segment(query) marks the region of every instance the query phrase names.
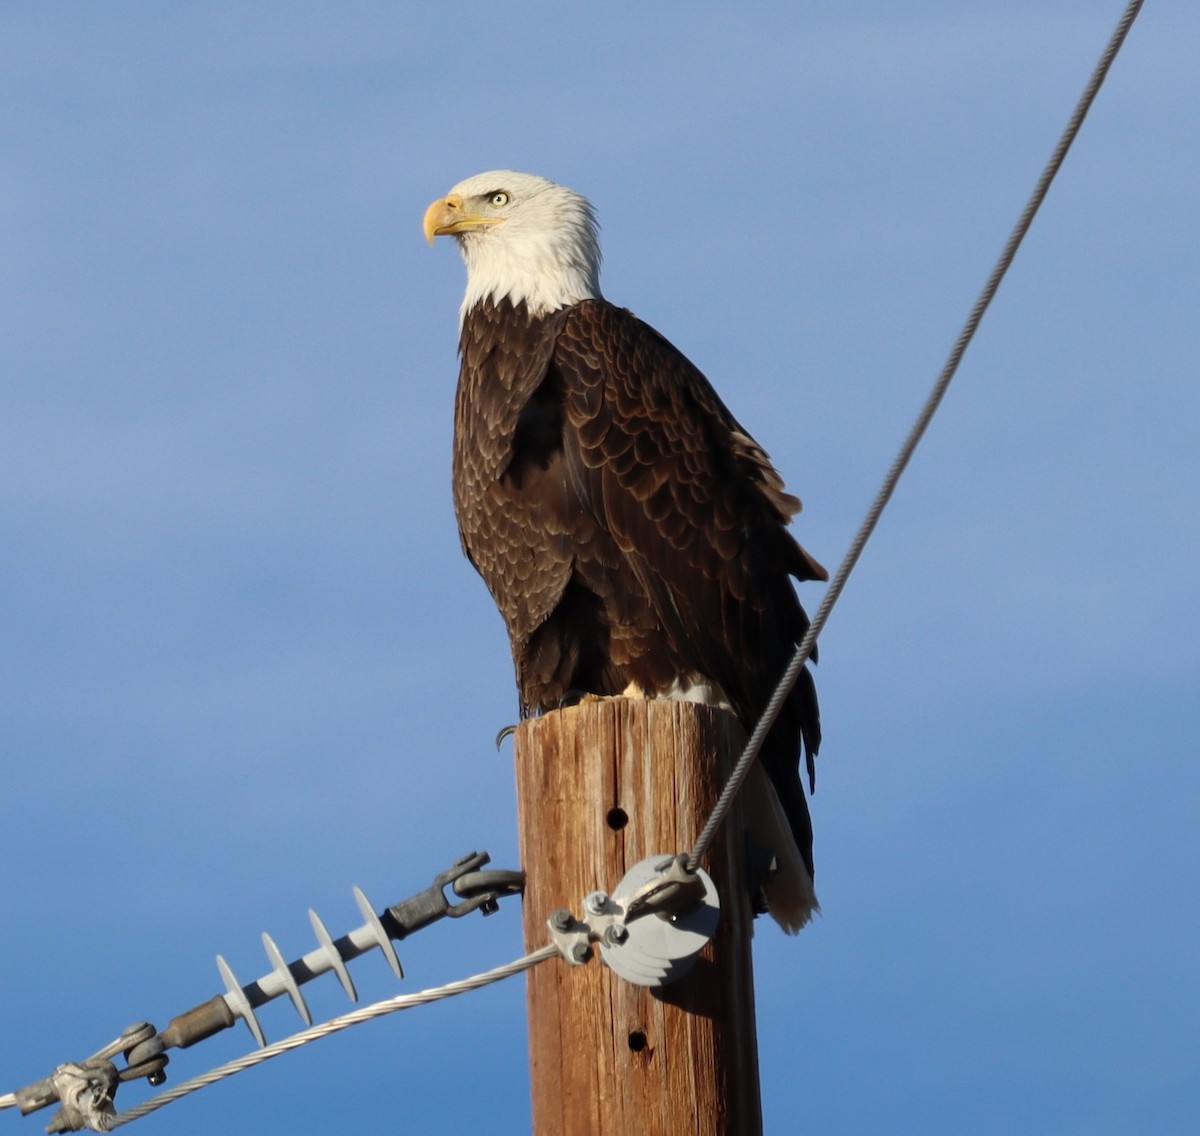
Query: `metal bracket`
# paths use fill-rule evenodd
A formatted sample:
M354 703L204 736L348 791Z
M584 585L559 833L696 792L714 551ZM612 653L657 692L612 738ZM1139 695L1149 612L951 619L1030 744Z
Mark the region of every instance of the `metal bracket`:
M469 853L457 861L451 868L437 876L431 886L424 891L388 909L383 918L383 923L390 937L399 941L443 917L458 918L477 909L487 916L498 910L499 899L507 895L520 894L524 886L524 872L479 870L490 861L488 853ZM443 890L451 884L455 894L463 901L452 905Z
M590 943L597 943L601 957L613 972L635 985L654 987L672 984L689 972L699 952L714 936L719 920L720 904L714 883L703 869L687 870L687 856L659 856L646 858L629 870L612 895L597 890L583 898L584 919L576 919L565 908L554 913L547 923L553 940L569 963L579 966L591 956Z
M590 937L590 928L587 922L576 920L568 909L557 909L547 921L552 940L568 964L574 966L582 965L590 959L592 952L589 941Z

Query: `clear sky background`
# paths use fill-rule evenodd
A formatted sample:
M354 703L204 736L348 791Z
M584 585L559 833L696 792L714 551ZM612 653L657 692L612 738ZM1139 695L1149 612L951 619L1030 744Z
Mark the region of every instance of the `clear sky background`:
M805 502L798 537L834 568L961 325L1124 4L1113 2L548 5L7 3L0 14L0 761L0 1092L96 1050L133 1020L167 1020L219 991L218 951L246 982L267 969L258 934L268 929L291 958L314 946L304 910L315 906L336 936L358 923L353 883L383 907L419 890L463 852L486 847L500 867L517 866L511 751L491 741L517 708L502 623L458 547L448 485L461 264L452 243L422 243L423 208L465 175L504 166L546 174L591 196L603 222L606 294L656 326L703 368ZM794 941L760 923L755 944L763 1102L768 1132L1190 1133L1200 1111L1200 706L1198 672L1200 225L1195 3L1150 3L1139 20L945 404L822 637L819 679L826 733L814 805L821 918ZM239 1076L138 1123L148 1132L527 1132L529 1123L523 981L361 1027ZM409 977L398 986L377 954L352 968L365 1000L463 977L522 954L519 912L512 903L495 917L440 924L400 946ZM253 1047L241 1027L171 1058L174 1083ZM318 1019L349 1007L331 976L307 988ZM282 1003L261 1012L271 1040L300 1025ZM6 1112L0 1129L35 1133L48 1118ZM122 1089L120 1106L145 1099L145 1084Z

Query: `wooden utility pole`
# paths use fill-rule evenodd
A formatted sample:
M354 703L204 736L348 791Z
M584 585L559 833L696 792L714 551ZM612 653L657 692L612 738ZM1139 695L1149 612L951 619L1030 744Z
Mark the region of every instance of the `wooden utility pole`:
M751 916L746 892L742 822L736 805L711 848L706 867L718 889L722 911L717 933L684 979L659 989L634 986L615 975L595 956L584 966L542 965L527 974L534 1135L551 1136L759 1136L761 1125L750 938ZM742 730L732 714L692 703L611 699L586 703L521 723L515 738L521 861L525 870L524 928L527 950L541 948L549 939L547 919L564 906L580 917L585 894L614 889L630 867L651 855L687 853L706 821L740 748Z

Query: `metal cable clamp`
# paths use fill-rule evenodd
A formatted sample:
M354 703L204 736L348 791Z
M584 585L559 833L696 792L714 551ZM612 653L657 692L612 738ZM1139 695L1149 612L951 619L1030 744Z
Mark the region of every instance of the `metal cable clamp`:
M688 870L686 856L655 856L642 860L628 871L612 895L601 891L590 892L583 901L584 917L578 920L567 908L553 912L548 922L551 937L566 961L579 966L591 958L592 944L596 944L606 965L621 977L636 985L654 987L671 984L688 974L699 952L715 935L720 913L719 898L711 878L701 869Z
M100 1131L106 1130L114 1113L113 1098L120 1082L146 1077L154 1086L166 1079L162 1071L168 1061L166 1055L158 1054L137 1062L129 1062L129 1055L135 1047L154 1037L154 1025L143 1022L131 1025L116 1039L83 1061L60 1064L51 1075L16 1091L11 1097L23 1115L57 1103L61 1105L45 1129L50 1133L73 1131L85 1127ZM128 1067L118 1070L112 1059L119 1054L125 1054Z

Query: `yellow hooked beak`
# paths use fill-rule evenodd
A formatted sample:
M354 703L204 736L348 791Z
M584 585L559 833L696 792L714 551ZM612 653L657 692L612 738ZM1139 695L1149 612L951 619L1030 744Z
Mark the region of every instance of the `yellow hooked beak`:
M423 230L426 238L432 246L437 235L452 235L483 228L501 223L503 218L469 212L464 207L463 198L458 194L451 194L446 197L435 201L426 210L423 221Z

